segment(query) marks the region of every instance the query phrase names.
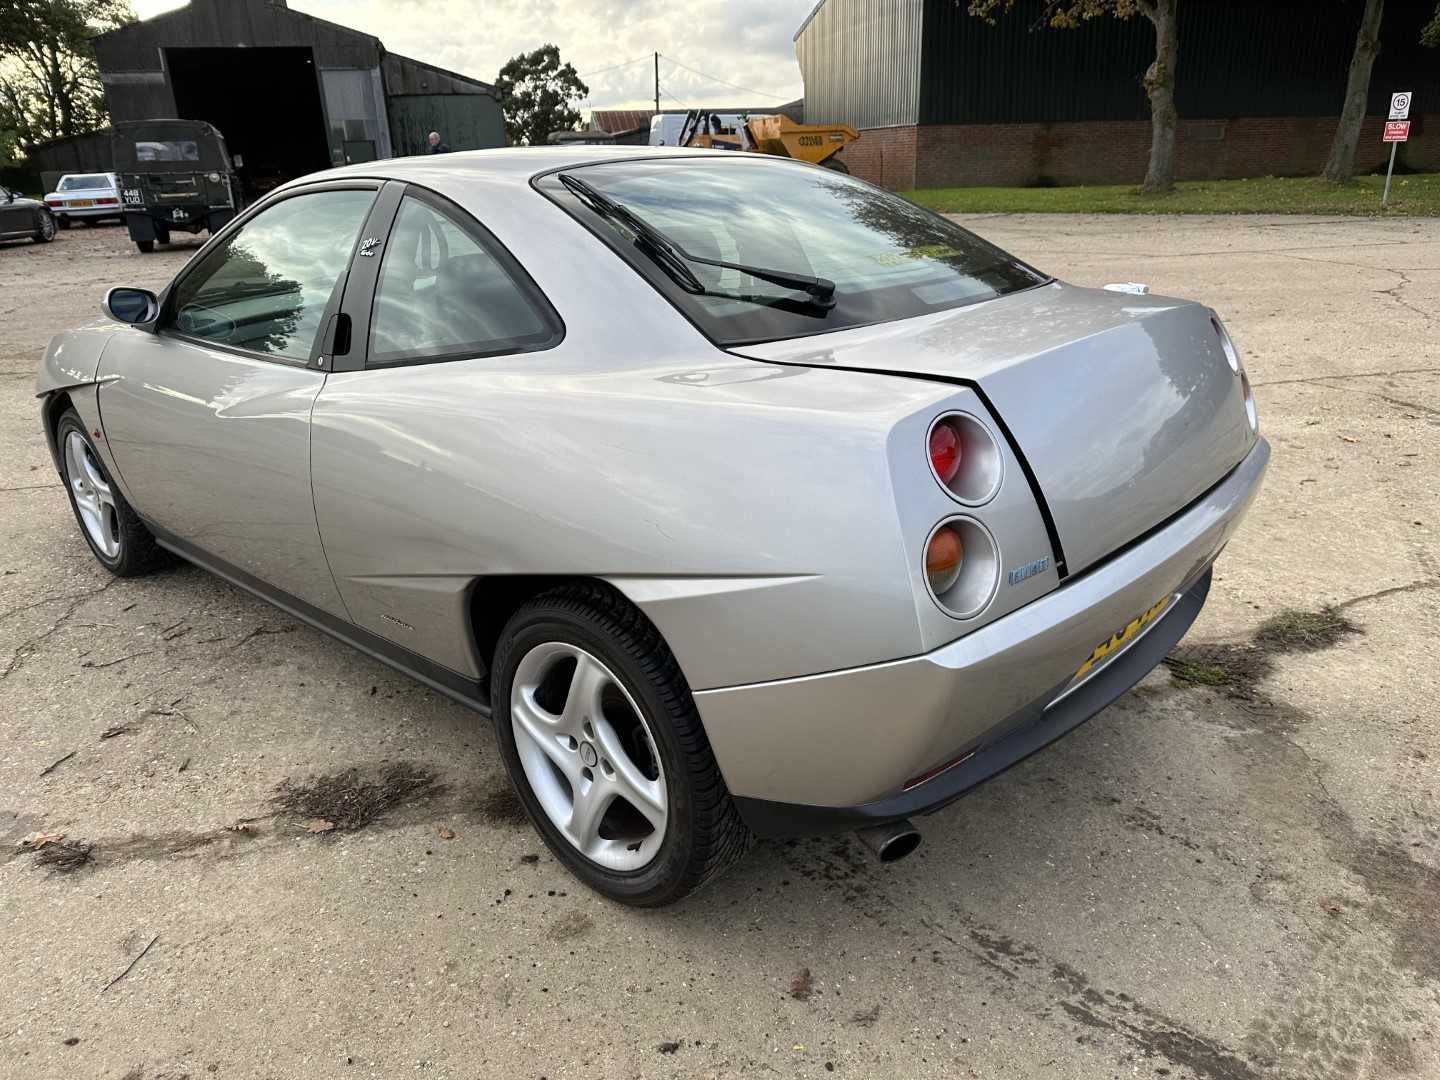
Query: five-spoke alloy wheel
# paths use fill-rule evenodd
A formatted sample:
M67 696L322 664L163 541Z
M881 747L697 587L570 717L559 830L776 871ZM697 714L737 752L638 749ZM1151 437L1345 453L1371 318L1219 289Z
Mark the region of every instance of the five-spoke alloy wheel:
M61 475L82 534L98 561L115 575L126 577L146 573L168 562L170 557L156 544L153 535L129 505L109 474L77 412L71 407L60 416L55 431L55 443Z
M668 817L665 779L653 738L639 708L607 666L584 650L565 642L547 642L531 648L519 662L510 691L510 716L519 757L527 781L547 816L581 854L611 870L637 870L653 859L666 833Z
M724 784L683 674L656 627L612 587L577 583L545 592L521 606L505 626L496 649L490 686L500 750L523 805L552 852L578 877L606 896L636 906L657 906L675 901L710 879L746 851L751 838Z
M79 520L91 544L106 559L118 559L122 546L115 494L83 434L73 429L67 433L63 446L63 468Z

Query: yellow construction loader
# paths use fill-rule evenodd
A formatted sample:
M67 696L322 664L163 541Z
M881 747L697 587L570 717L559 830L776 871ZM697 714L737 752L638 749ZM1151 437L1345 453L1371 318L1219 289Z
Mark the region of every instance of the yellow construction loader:
M799 159L847 174L850 170L836 155L848 144L859 138L859 133L849 126L841 124L826 125L798 124L784 114L768 115L746 118L739 125L725 126L717 115L692 109L687 115L677 145L686 146L745 151Z

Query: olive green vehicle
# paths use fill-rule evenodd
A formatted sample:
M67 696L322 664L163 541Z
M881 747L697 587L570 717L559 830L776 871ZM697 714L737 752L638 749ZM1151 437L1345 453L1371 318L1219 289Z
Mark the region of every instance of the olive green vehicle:
M162 119L116 123L113 128L112 149L128 233L141 252L152 252L156 243L168 244L174 231L196 234L203 230L214 234L234 217L243 204L241 184L221 133L205 121Z

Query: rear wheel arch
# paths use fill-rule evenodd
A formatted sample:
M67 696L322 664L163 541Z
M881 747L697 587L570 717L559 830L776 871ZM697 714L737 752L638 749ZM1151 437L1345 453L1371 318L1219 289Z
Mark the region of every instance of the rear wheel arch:
M485 667L487 677L492 672L495 652L506 623L523 605L543 593L571 586L591 586L614 589L601 580L589 577L569 575L499 575L478 578L470 585L468 606L471 631L478 656Z

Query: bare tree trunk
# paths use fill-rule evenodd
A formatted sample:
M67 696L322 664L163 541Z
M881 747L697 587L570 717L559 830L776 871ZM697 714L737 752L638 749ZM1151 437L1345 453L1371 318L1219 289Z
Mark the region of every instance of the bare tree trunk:
M1144 84L1149 98L1152 122L1152 141L1146 176L1142 188L1145 193L1163 193L1173 189L1175 168L1175 146L1178 117L1174 97L1176 68L1178 59L1178 31L1176 19L1176 0L1141 0L1143 11L1153 24L1156 35L1156 55L1144 78Z
M1385 0L1367 0L1360 24L1349 72L1345 100L1324 173L1326 179L1336 182L1348 181L1353 174L1355 154L1365 113L1373 63L1380 49L1380 30Z

